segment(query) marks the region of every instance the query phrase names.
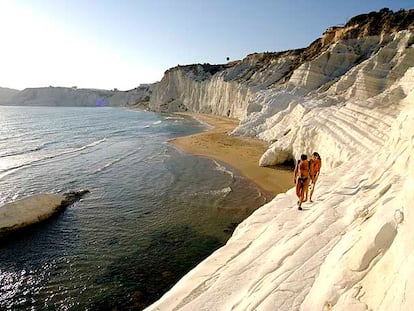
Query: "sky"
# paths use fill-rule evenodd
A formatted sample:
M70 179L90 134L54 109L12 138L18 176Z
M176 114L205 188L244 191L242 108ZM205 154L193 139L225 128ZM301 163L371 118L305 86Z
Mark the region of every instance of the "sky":
M227 56L232 60L241 59L254 52L277 51L305 47L321 36L328 27L343 24L353 16L379 10L385 7L395 10L414 8L414 0L344 0L340 1L324 0L184 0L0 0L0 87L7 87L21 90L28 87L60 86L69 87L128 90L143 84L161 80L164 71L179 64L207 63L218 64L227 62Z

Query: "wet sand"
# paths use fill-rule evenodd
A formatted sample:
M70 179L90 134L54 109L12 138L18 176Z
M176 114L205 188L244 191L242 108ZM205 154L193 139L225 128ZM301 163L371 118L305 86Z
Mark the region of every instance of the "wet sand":
M192 114L185 114L191 116L202 122L207 123L213 127L212 129L202 133L178 138L171 140L170 143L179 149L187 153L211 158L225 163L236 169L242 175L254 182L263 189L273 194L284 192L293 187L293 175L292 171L288 169L269 167L260 167L258 163L261 156L267 148L267 143L255 139L231 136L227 134L239 125L239 120L230 119L225 117L190 113Z

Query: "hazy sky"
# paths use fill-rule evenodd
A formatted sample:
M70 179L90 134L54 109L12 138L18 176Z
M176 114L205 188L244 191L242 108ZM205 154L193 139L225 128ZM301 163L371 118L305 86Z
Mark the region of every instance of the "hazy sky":
M205 63L225 63L228 56L231 60L240 59L253 52L274 51L305 47L320 36L328 27L344 23L353 16L387 7L393 10L414 8L414 0L340 0L275 0L271 1L261 0L117 0L0 0L0 86L21 89L27 87L58 86L111 89L116 88L123 90L134 88L142 83L150 83L160 80L165 70L178 64Z

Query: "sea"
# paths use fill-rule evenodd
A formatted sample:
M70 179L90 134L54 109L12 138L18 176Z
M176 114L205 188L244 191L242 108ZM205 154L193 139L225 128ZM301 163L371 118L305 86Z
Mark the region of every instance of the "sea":
M211 159L185 154L168 143L173 138L205 131L207 126L188 116L166 114L106 107L26 107L0 106L0 205L39 193L62 193L82 189L91 191L84 198L50 219L0 240L0 310L141 310L158 299L184 275L210 254L225 244L238 224L272 197L225 164Z

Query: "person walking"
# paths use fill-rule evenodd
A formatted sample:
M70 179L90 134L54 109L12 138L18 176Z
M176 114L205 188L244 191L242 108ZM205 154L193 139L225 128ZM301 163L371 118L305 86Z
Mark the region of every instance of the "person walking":
M305 189L308 187L310 179L309 178L309 173L310 165L308 160L307 159L307 155L303 154L302 154L300 159L297 164L295 168L294 175L294 181L296 184L296 193L299 199L298 204L298 210L302 210L302 209L301 205L304 200Z
M319 176L321 167L321 158L318 152L314 152L312 155L312 159L310 161L310 174L311 184L310 197L309 195L310 202L314 202L312 200L312 196L314 192L315 186Z

